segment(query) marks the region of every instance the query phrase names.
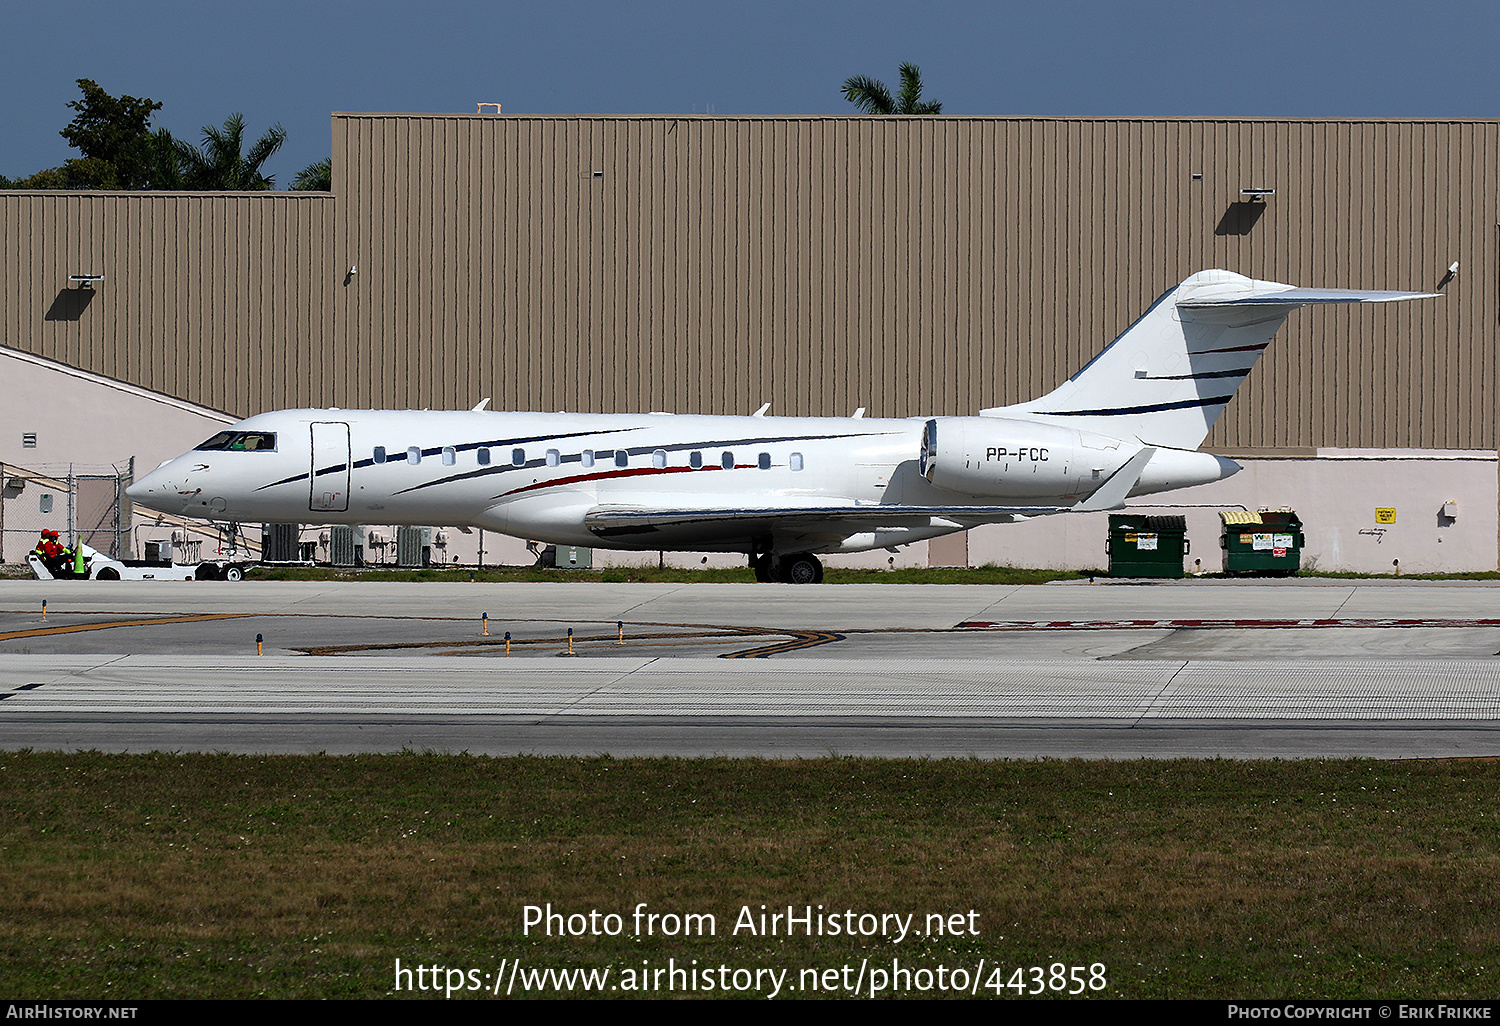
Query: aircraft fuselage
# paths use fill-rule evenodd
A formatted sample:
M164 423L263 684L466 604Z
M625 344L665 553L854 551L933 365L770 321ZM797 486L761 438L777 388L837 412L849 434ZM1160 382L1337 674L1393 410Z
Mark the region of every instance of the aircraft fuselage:
M135 501L166 512L216 521L468 526L556 544L746 552L776 547L776 536L795 533L799 551L846 551L887 546L966 528L964 511L992 520L998 503L1043 514L1073 505L1111 475L1141 447L1053 425L999 418L873 419L345 410L285 410L248 418L146 476L130 490ZM1204 454L1164 451L1153 458L1135 493L1218 480L1234 465ZM787 529L786 511L885 507L904 516L862 531ZM703 523L652 524L638 530L590 525L587 517L603 508L624 514L633 510L718 511L719 519ZM961 487L942 488L923 475L923 431L931 422L946 448L937 461Z

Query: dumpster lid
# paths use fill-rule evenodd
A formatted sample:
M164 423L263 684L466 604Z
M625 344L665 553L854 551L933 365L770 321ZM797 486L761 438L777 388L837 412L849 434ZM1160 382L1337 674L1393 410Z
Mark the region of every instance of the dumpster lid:
M1263 509L1256 511L1230 510L1220 511L1219 515L1224 525L1271 525L1300 526L1300 521L1295 511L1289 508Z
M1186 530L1186 517L1182 515L1160 515L1145 517L1147 528L1154 531L1163 531Z

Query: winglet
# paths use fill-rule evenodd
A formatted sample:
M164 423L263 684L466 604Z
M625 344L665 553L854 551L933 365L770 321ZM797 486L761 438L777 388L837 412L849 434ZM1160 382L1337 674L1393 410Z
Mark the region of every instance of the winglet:
M1073 512L1103 511L1122 507L1130 491L1140 479L1147 464L1157 451L1156 447L1149 446L1140 450L1089 497L1072 507Z

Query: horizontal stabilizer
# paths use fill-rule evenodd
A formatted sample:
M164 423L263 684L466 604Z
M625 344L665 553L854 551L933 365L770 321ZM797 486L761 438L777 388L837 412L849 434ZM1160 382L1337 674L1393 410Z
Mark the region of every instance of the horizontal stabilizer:
M1280 288L1276 289L1251 289L1239 295L1193 298L1178 301L1178 307L1190 309L1244 306L1286 306L1290 307L1321 304L1375 302L1381 303L1440 297L1442 293L1314 288Z

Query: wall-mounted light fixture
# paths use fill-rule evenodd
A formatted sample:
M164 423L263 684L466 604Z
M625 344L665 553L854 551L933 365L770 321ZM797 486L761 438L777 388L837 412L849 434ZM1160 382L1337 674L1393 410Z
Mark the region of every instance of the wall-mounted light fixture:
M75 274L69 276L69 282L73 287L83 289L93 289L95 282L102 282L104 275L100 274Z
M1252 202L1258 202L1263 201L1267 198L1276 194L1275 188L1255 187L1241 188L1240 195L1245 201Z

